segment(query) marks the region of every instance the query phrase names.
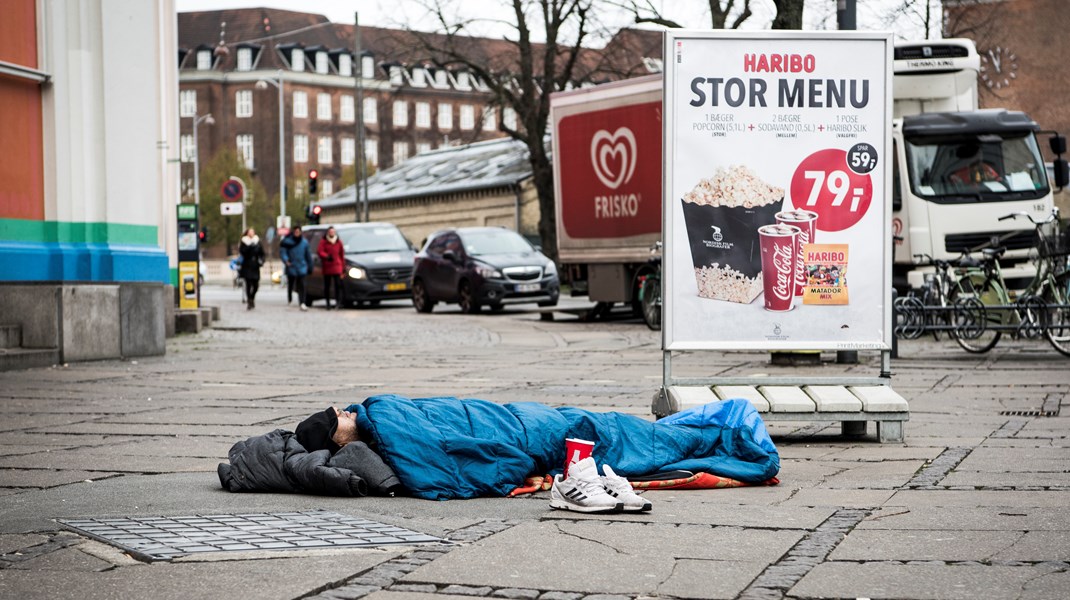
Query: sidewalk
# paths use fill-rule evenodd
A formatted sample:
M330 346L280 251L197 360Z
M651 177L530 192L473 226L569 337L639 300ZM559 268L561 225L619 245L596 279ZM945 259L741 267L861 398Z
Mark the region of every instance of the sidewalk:
M300 312L285 305L284 290L264 288L254 311L244 311L238 290L209 285L206 300L222 307L223 319L211 330L170 340L166 357L0 373L0 598L346 598L443 600L476 596L551 600L637 598L1065 598L1070 580L1070 412L1045 417L1070 401L1070 362L1041 341L1001 342L990 355L968 355L951 342L903 341L893 364L895 389L912 403L905 444L878 444L872 429L864 440L839 438L839 424L770 424L783 460L779 486L719 490L646 492L655 507L650 514L590 516L549 510L547 496L443 502L377 498L350 499L278 494L230 494L221 490L214 470L234 442L281 427L291 429L308 413L387 391L409 396L454 395L504 402L525 400L650 416L650 400L661 379L660 337L636 322L584 323L564 316L550 323L517 307L498 315L467 316L441 304L427 316L400 302L369 310ZM137 561L108 545L72 534L55 519L293 512L319 509L365 518L451 540L454 545L208 554L149 564ZM674 359L674 373L710 375L793 374L802 370L770 366L768 353L699 353ZM877 371L877 357L863 354L864 365L845 368L854 375ZM832 375L845 367L826 363L819 372Z

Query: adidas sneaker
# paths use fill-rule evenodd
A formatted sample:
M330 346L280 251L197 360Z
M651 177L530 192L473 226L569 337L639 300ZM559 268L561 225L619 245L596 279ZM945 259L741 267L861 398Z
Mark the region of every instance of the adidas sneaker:
M622 502L607 492L599 475L593 458L589 457L569 465L569 476L563 479L561 475L556 475L550 490L551 494L550 508L589 513L614 512L623 510L624 506Z
M636 493L630 483L624 478L616 474L608 464L603 466L603 470L605 474L602 480L603 485L607 493L623 504L623 510L626 512L637 512L650 511L652 508L652 503Z

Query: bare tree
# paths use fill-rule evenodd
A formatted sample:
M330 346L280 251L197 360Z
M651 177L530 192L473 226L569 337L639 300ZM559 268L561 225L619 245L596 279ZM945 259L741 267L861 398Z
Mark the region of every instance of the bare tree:
M545 138L548 129L550 93L565 89L593 71L585 44L592 34L594 0L500 0L512 12L508 23L514 33L492 47L470 32L480 19L462 20L451 16L451 0L427 0L425 7L436 17L438 33L430 34L409 30L409 34L422 43L429 60L441 67L466 69L486 85L496 106L514 110L517 117L516 127L508 126L503 118L498 121L500 130L527 147L540 209L539 232L545 251L556 259L556 223L552 166ZM536 42L535 37L542 37L544 41Z
M745 21L752 16L751 0L718 0L707 0L710 17L710 26L714 29L737 29ZM630 0L614 4L619 7L629 11L633 14L635 24L653 24L671 28L681 28L686 27L678 21L664 16L651 0Z
M773 20L771 27L773 29L785 30L792 29L802 29L803 19L803 10L804 0L772 0L776 8L776 15Z

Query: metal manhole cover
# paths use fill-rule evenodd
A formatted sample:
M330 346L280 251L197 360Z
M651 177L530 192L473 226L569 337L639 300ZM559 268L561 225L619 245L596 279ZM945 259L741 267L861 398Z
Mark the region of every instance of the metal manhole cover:
M290 550L371 547L385 545L441 543L442 539L391 525L326 511L226 514L166 517L59 519L63 525L87 536L118 547L143 560L168 560L193 553L266 550Z

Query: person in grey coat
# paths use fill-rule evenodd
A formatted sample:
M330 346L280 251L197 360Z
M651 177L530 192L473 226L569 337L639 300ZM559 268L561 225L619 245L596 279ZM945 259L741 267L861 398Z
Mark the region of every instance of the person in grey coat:
M312 270L312 257L310 247L307 240L303 237L301 227L297 225L280 243L280 256L286 267L286 272L288 280L288 304L292 295L293 290L297 291L299 304L302 311L307 311L305 289L305 278Z

